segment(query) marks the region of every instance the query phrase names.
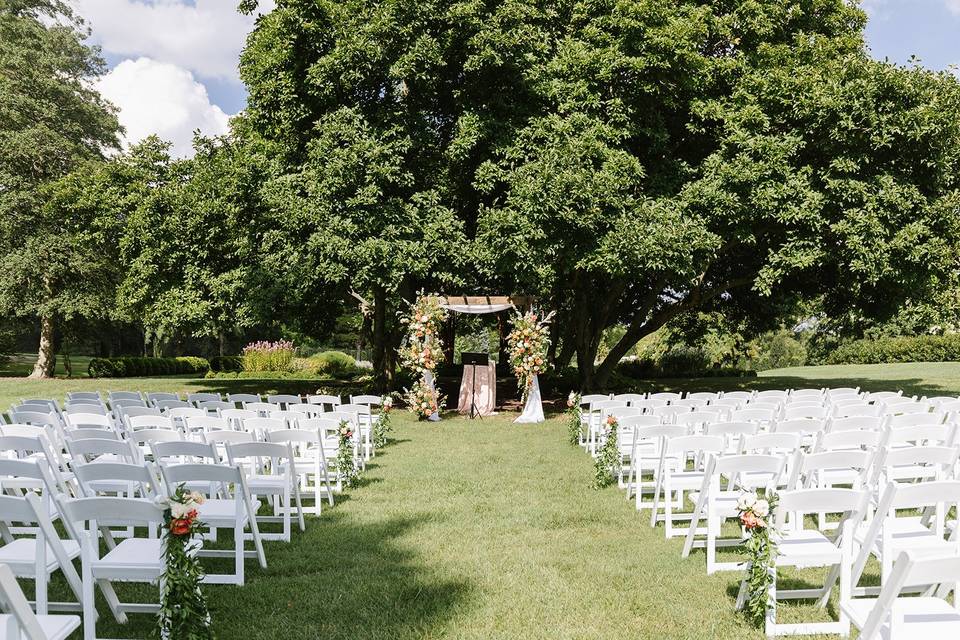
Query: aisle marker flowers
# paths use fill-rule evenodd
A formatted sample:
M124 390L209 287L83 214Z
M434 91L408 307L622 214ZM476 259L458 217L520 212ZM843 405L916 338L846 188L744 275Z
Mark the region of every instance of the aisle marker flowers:
M205 640L213 637L210 627L211 619L205 598L201 588L204 572L196 555L190 553L191 541L205 526L198 518L198 508L206 500L200 492L187 491L184 484L180 484L172 496L157 498L157 504L164 509L163 557L164 563L164 573L161 579L162 591L159 615L160 637Z
M373 436L373 444L375 448L381 448L387 444L389 435L392 430L391 423L391 413L393 406L393 396L388 394L381 398L380 412L374 425Z
M594 488L600 489L612 485L619 476L621 468L621 457L618 444L617 432L618 428L618 421L615 416L609 415L603 423L604 435L604 442L595 460Z
M338 437L339 439L336 462L336 468L339 479L344 487L351 487L358 481L360 470L355 456L354 429L347 421L341 421L339 426Z
M542 374L548 369L549 329L548 324L552 313L541 321L536 313L531 311L524 314L516 314L512 320L513 328L507 338L509 350L511 367L518 381L518 385L522 393L522 400L525 401L536 376Z
M580 405L581 399L581 394L571 391L567 399L568 431L569 444L578 445L582 436L582 414Z
M745 607L748 616L756 626L763 627L769 602L769 588L773 581L772 567L777 553L777 532L771 527L769 516L776 508L778 497L775 493L758 490L741 495L737 504L740 522L746 531L747 536L744 543L749 557L746 567L747 599Z

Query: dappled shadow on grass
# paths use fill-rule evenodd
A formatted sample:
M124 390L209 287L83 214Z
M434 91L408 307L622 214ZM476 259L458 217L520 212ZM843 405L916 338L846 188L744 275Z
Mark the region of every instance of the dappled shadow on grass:
M204 587L213 618L215 635L220 639L243 638L406 639L423 638L443 626L472 591L469 581L445 579L434 573L419 556L398 540L430 519L428 515L389 518L373 522L361 522L340 509L341 503L318 518L309 518L306 533L295 530L292 543L265 542L268 566L265 571L253 560L247 560L247 583L242 587L210 585ZM129 625L116 625L102 602L98 607L102 615L98 630L102 637L146 638L151 636L153 618L148 615L132 615ZM118 585L122 597L156 599L157 590L146 586ZM232 561L203 561L207 570L230 571ZM216 547L231 547L229 534Z

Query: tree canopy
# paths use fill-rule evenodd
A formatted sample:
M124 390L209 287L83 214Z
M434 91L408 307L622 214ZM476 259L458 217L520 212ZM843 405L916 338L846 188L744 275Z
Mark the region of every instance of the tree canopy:
M0 306L42 316L105 315L139 325L157 344L181 335L219 340L281 323L298 334L323 336L358 296L367 303L377 372L388 385L402 333L397 313L421 291L451 294L531 294L556 314L553 359L562 366L575 359L583 388L603 386L620 360L645 336L701 312L757 327L777 325L785 309L814 301L844 332L857 333L888 318L929 317L933 299L956 305L960 233L960 84L952 74L873 61L863 45L864 12L844 0L559 0L278 0L274 10L259 18L239 62L249 106L222 139L196 138L194 158L172 160L162 142L153 139L103 164L101 153L117 141L113 111L82 82L102 72L102 64L67 9L56 2L0 0L0 75L16 99L0 97L0 115L14 110L19 123L0 131L17 151L0 164L0 208L43 231L3 224L7 270L0 280ZM15 78L30 46L55 52L33 74L51 70L39 95ZM49 113L70 123L54 131L51 123L30 113ZM41 268L29 262L39 251L59 255ZM240 10L254 11L257 0L242 0ZM70 173L82 161L102 165ZM37 286L58 282L52 294Z

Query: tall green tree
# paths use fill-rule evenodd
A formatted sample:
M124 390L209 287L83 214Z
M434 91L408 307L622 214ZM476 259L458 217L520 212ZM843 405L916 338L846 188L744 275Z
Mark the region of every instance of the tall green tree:
M222 352L227 338L261 322L266 314L283 314L283 307L271 304L275 283L263 276L263 241L265 218L259 190L266 178L265 165L254 150L229 135L214 139L199 137L195 140L195 155L190 159L171 160L168 144L151 137L137 149L137 156L154 156L148 190L127 219L122 232L121 253L126 272L118 293L118 305L125 317L141 322L156 351L178 336L215 339Z
M78 314L96 316L106 313L112 293L111 280L114 270L109 258L111 237L82 200L81 173L65 177L79 166L102 159L105 151L118 146L119 125L113 107L91 88L91 81L106 71L98 50L84 43L89 33L67 3L56 0L0 0L0 150L0 311L15 316L30 316L39 322L41 339L33 377L51 377L55 368L54 341L57 324Z
M854 309L865 318L889 316L907 296L921 296L957 269L958 82L950 76L871 61L862 42L865 14L845 0L679 0L562 0L337 2L280 0L275 11L260 20L242 57L241 73L250 91L250 127L273 145L280 172L278 212L316 211L298 229L319 228L324 241L306 245L331 274L336 265L350 265L336 281L375 288L378 282L419 282L426 266L430 283L537 294L543 305L557 309L558 362L565 363L575 354L584 387L603 386L620 359L641 339L681 314L708 308L732 315L767 314L796 298L817 296L829 310ZM449 229L448 240L415 264L354 250L381 235L381 211L397 211L426 197L432 208L421 210ZM408 246L429 246L428 217L406 224ZM599 363L597 352L606 328L622 324L627 328ZM459 240L461 231L470 246L449 263L442 251Z

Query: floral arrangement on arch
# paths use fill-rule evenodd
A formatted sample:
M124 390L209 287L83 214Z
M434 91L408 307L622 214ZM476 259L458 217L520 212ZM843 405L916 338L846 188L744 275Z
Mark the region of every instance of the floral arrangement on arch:
M606 418L603 427L604 441L594 462L594 488L599 489L609 486L615 482L619 476L621 470L622 460L620 453L617 434L619 424L615 416L611 415Z
M426 296L422 293L411 306L409 314L401 320L407 327L407 335L404 346L400 350L400 361L404 367L421 374L434 371L439 363L444 359L440 330L447 317L447 310L442 307L439 296Z
M769 588L773 581L772 567L777 553L776 533L770 525L769 516L776 508L778 497L775 493L764 491L744 493L738 500L737 506L740 522L748 535L744 544L750 559L746 566L747 599L745 605L748 617L758 626L763 626L769 602Z
M524 314L516 314L511 321L513 327L507 338L511 367L518 381L518 385L522 392L522 400L525 401L533 383L534 377L543 373L548 369L547 354L550 345L548 324L552 314L541 320L536 313L531 311Z
M159 615L160 637L206 640L213 637L210 627L211 617L201 588L204 572L196 555L189 552L191 541L205 525L199 521L197 508L205 502L204 496L198 492L187 491L184 484L180 484L171 497L158 498L157 503L164 508L164 546L163 550L164 572L161 582L163 586Z
M434 393L429 386L421 379L414 382L409 389L405 389L406 401L409 409L417 416L419 420L426 420L439 411L439 407L443 405L446 400L445 396L438 393Z
M344 487L351 487L356 483L359 478L360 470L355 455L354 428L346 421L341 421L339 426L338 435L338 445L336 461L336 470L340 481Z
M581 402L581 394L571 391L566 401L567 407L568 433L568 438L571 445L578 445L582 436L582 413L580 404Z

